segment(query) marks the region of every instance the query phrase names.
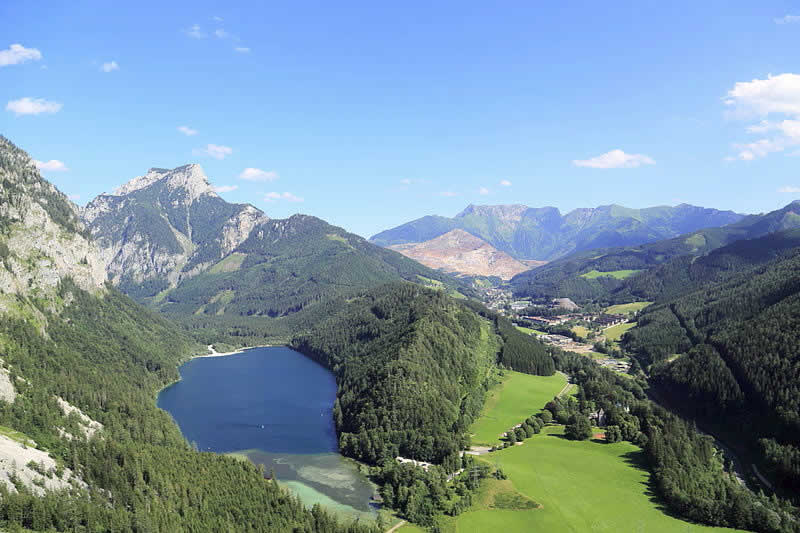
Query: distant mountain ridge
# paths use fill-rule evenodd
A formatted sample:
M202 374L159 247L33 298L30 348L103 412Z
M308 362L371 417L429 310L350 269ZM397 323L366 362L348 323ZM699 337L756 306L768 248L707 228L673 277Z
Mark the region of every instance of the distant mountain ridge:
M454 217L427 216L376 234L369 240L382 246L389 246L428 241L455 229L460 229L484 240L499 250L507 253L516 259L551 261L575 252L603 247L632 246L672 237L703 228L721 226L737 222L745 216L731 211L725 211L682 204L674 207L664 206L636 209L615 205L575 209L563 215L556 207L533 208L519 204L509 205L470 205Z
M562 296L583 302L593 300L619 303L632 300L653 297L663 289L653 289L657 283L656 278L666 276L666 271L659 273L660 264L671 270L674 262L690 262L715 250L749 239L756 239L775 233L800 227L800 202L796 201L780 209L764 214L746 216L737 222L723 227L707 228L684 234L674 238L634 246L596 249L573 254L550 263L538 269L525 272L514 277L511 281L515 295L548 298ZM622 270L642 271L626 279L616 279L612 276L583 276L591 271L612 272Z

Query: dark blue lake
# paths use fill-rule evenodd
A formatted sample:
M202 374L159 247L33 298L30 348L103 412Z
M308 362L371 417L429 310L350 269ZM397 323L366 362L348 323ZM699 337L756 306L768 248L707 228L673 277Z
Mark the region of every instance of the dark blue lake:
M351 514L369 512L369 500L374 488L352 462L340 456L332 415L336 391L335 379L329 371L301 354L285 347L265 347L247 350L241 353L227 356L194 358L180 368L181 380L163 390L158 397L158 406L170 413L178 424L185 438L201 450L243 456L257 464L263 464L267 473L274 471L279 481L295 492L309 505L318 502Z

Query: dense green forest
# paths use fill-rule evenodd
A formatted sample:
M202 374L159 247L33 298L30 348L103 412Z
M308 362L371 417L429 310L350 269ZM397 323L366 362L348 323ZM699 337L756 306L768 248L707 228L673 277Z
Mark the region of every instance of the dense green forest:
M682 272L697 258L723 247L744 240L753 239L800 226L800 202L794 202L781 209L762 215L751 215L734 224L718 228L708 228L674 238L633 247L596 249L572 255L518 275L510 281L515 295L540 298L568 297L579 303L594 301L605 304L625 303L637 300L651 300L660 294L659 281L665 272ZM611 272L621 270L641 270L645 272L624 279L617 279L611 276L585 277L581 275L594 270L601 272ZM748 255L744 249L732 252L755 261L756 255ZM775 241L768 244L785 247L785 243ZM665 270L659 270L658 266L666 264ZM766 244L762 249L770 249ZM674 286L679 286L677 278Z
M470 456L459 457L459 453L469 443L468 426L479 415L487 389L495 383L498 364L524 372L547 375L555 372L550 348L519 332L504 318L488 311L479 304L452 299L441 291L423 288L415 284L398 282L363 292L341 304L338 310L304 334L295 337L291 346L331 369L336 377L338 388L334 409L334 419L339 438L341 453L372 465L373 478L381 484L384 501L408 519L422 525L431 526L437 513L457 514L468 508L479 478L487 474L487 468L477 472ZM397 456L434 463L427 471L395 463ZM446 476L462 469L470 470L473 474L460 476L448 485Z
M13 404L0 403L0 424L23 432L89 483L89 491L53 493L42 499L20 486L17 494L4 492L0 506L0 521L40 530L75 531L344 531L347 527L322 510L307 511L300 502L270 481L255 466L218 455L192 451L168 414L155 407L154 396L157 390L178 377L176 365L198 347L166 321L145 310L109 287L107 296L93 297L65 280L58 295L73 300L59 315L50 315L46 301L30 301L47 319L46 337L29 321L5 318L0 324L0 345L4 362L12 369L12 376L25 376L26 382L19 382L20 394ZM89 441L79 438L68 440L59 437L56 426L71 428L75 421L65 418L53 397L63 397L106 426L101 435ZM372 531L368 526L351 526L350 531Z
M717 283L647 308L640 317L638 327L628 332L623 345L645 366L651 366L652 381L658 391L679 408L745 446L749 453L760 458L783 488L796 494L800 487L800 466L797 461L800 439L800 261L800 247L780 253L779 259L743 272L722 283Z
M314 217L296 215L284 220L272 220L263 225L238 247L233 255L222 260L218 266L184 281L161 298L149 302L168 316L185 324L192 330L212 330L217 334L216 341L227 338L229 342L252 343L275 337L288 339L294 333L317 321L325 312L314 307L323 307L359 291L389 282L403 280L437 285L446 291L459 291L471 295L471 290L465 283L423 266L393 251L383 249ZM308 317L292 317L301 311Z
M553 374L552 359L543 345L520 334L522 339L510 333L507 321L482 319L473 309L436 291L405 283L394 283L366 292L351 300L336 314L294 339L292 346L333 370L337 378L338 390L334 413L342 453L373 464L397 455L447 465L457 465L458 452L469 441L465 430L479 413L497 360L526 372Z

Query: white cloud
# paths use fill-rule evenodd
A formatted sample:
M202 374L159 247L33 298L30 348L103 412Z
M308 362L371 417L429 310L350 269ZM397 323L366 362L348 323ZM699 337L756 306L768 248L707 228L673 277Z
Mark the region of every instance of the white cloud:
M218 16L214 16L210 19L216 22L223 22L224 19L222 17Z
M408 178L405 178L400 180L400 183L404 185L409 185L413 183L413 181L412 180Z
M223 185L221 186L215 186L214 185L213 190L218 193L224 193L233 191L238 189L238 185Z
M221 145L209 144L204 148L195 150L192 152L196 155L206 155L211 157L217 159L221 160L228 156L232 154L233 150L231 147Z
M480 187L478 191L479 194L482 195L488 195L490 191L489 190L488 188L484 187Z
M794 186L783 186L777 190L777 192L782 193L790 193L794 194L796 193L800 193L800 187Z
M202 39L206 37L206 34L202 31L200 25L194 24L187 30L184 32L189 36L196 39Z
M69 200L74 201L80 200L81 197L80 194L71 194L67 195L67 197Z
M731 108L736 116L764 116L773 113L800 115L800 74L786 73L775 76L768 75L767 79L755 79L749 82L738 82L728 92L724 103Z
M800 74L785 73L776 76L768 75L767 79L757 79L747 82L737 82L732 89L728 91L725 103L732 111L728 114L734 118L746 118L761 117L761 121L746 128L747 133L771 135L749 143L736 143L732 146L738 151L736 159L747 161L765 157L772 153L784 152L788 148L800 144ZM784 119L775 121L766 119L772 115L784 115Z
M443 191L439 193L439 196L446 197L454 197L458 196L458 193L453 191Z
M272 202L280 200L283 200L291 202L302 202L305 200L301 197L299 197L289 192L277 193L279 192L270 192L265 194L264 199L265 202Z
M227 37L229 34L223 29L218 29L214 31L214 35L218 38L222 39Z
M34 160L34 163L37 169L41 171L54 172L59 172L68 171L69 169L62 161L56 160L52 160L44 162L42 161Z
M235 47L234 50L239 53L248 53L252 50L248 47Z
M42 59L42 54L38 49L32 48L26 48L20 44L11 44L7 50L0 50L0 67L14 65L24 63L28 61L36 61Z
M7 102L6 110L14 113L17 115L36 115L44 113L56 113L62 108L62 104L57 102L50 101L43 99L37 99L26 97L20 99Z
M574 166L583 167L604 169L619 168L635 168L644 165L651 165L656 164L654 160L648 156L643 154L628 154L618 148L601 155L585 160L573 160Z
M112 60L113 61L103 63L101 67L101 70L106 73L109 73L113 71L119 70L119 66L116 61Z
M178 126L177 130L187 136L191 136L195 135L199 132L198 131L187 126Z
M800 15L786 15L783 17L773 19L775 23L780 25L787 24L800 23Z
M273 181L279 178L278 172L272 171L266 171L257 168L247 167L240 173L239 178L244 180L258 182L264 182Z
M499 182L499 185L506 187L508 187L512 186L512 182L504 179Z

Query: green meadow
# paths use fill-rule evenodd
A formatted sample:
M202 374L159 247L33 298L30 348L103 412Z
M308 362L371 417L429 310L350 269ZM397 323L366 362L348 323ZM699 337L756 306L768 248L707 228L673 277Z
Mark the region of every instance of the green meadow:
M588 335L590 330L584 326L573 326L571 329L572 332L585 339Z
M604 330L603 334L604 334L607 340L614 342L618 342L624 334L626 332L636 326L636 323L623 323L611 327Z
M605 272L594 270L584 273L579 276L588 279L595 279L601 277L611 277L617 279L624 279L629 277L641 271L642 270L627 270L605 271Z
M632 302L634 303L620 304L611 306L605 309L605 312L609 314L632 314L637 312L643 309L653 302Z
M490 478L484 482L470 510L456 517L441 517L440 530L449 533L475 533L497 531L516 533L535 531L560 532L688 532L733 531L725 528L714 528L686 522L666 514L649 485L649 474L642 463L643 455L639 448L628 442L609 444L594 440L580 442L565 440L562 426L550 425L540 434L526 440L523 444L482 456L479 459L503 470L509 479L501 481ZM473 426L475 444L496 442L497 435L526 416L541 409L566 383L563 376L540 377L508 372L505 381L493 390L482 416ZM402 533L415 533L425 531L410 524L398 529Z
M534 376L506 370L503 381L489 392L480 418L474 422L470 429L473 444L490 446L498 443L501 434L510 428L537 412L563 389L567 383L566 378L561 374L556 374L548 377Z
M516 326L516 328L520 331L529 335L542 335L546 334L545 332L522 326Z

